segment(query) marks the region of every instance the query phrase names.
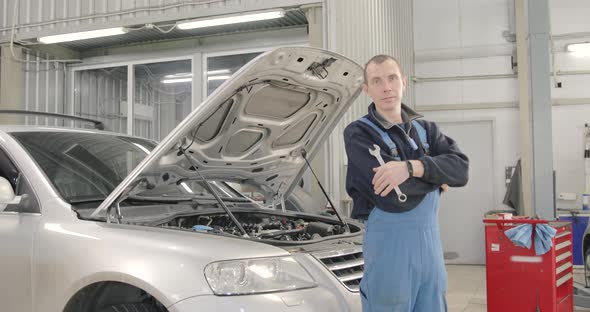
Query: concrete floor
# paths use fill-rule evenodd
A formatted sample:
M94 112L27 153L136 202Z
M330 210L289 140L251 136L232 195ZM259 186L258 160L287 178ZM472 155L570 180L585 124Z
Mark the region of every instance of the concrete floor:
M487 312L486 297L485 265L447 265L448 279L447 302L449 312ZM575 270L576 281L583 280L582 274L583 270ZM590 311L590 309L575 307L574 312Z

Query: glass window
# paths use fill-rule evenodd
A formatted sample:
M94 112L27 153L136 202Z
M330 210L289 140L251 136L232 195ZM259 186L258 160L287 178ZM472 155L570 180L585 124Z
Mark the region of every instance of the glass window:
M12 134L24 147L38 164L55 187L65 200L73 204L87 202L100 202L117 187L133 168L139 164L155 146L154 142L138 139L129 139L124 137L91 133L55 132L18 132Z
M173 61L134 65L135 76L134 111L134 135L160 141L171 131L191 112L192 104L192 83L191 60Z
M209 95L234 73L247 63L263 52L252 52L254 53L249 53L229 55L208 57L207 60L207 71L206 75L207 83L207 96Z
M66 114L71 114L91 119L99 120L103 122L106 130L121 133L127 133L126 115L127 85L127 66L114 67L77 71L74 74L74 112L67 111ZM88 127L88 123L84 123L77 121L73 123L75 127ZM67 121L64 125L68 125Z
M40 212L39 204L33 191L27 179L21 174L5 152L0 149L0 176L6 178L11 184L15 195L21 196L21 204L9 205L3 211L12 211L34 213Z

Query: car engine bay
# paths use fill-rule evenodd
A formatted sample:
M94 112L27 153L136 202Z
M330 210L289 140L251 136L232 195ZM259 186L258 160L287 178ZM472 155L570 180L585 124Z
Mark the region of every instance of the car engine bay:
M235 217L238 219L244 229L251 238L284 241L309 241L347 233L347 228L337 222L332 223L319 221L313 221L308 218L301 218L297 216L293 216L258 212L234 212ZM218 234L227 234L237 236L242 236L242 233L236 225L227 214L221 213L213 214L177 217L159 226L170 228L178 228L184 230L188 230ZM360 231L358 227L354 226L350 226L352 233Z

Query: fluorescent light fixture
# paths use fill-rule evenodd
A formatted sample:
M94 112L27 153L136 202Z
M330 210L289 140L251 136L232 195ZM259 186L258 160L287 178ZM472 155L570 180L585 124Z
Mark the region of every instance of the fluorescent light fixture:
M161 80L161 83L167 84L174 83L191 82L192 82L192 77L188 77L190 78L179 78L165 79Z
M571 53L575 56L582 57L586 57L590 56L590 45L589 41L584 43L579 43L567 44L566 46L566 50Z
M189 29L209 27L230 24L249 22L263 20L279 18L283 17L285 14L285 10L279 9L281 10L263 11L254 13L235 15L213 18L207 18L201 19L185 22L177 22L177 28L182 29Z
M584 42L586 43L581 43L567 44L566 47L567 51L570 52L590 52L590 42Z
M128 31L123 27L117 27L115 28L103 29L88 31L65 34L48 36L39 37L38 41L45 44L50 44L55 43L72 41L103 37L123 34Z
M165 75L164 78L166 79L170 79L187 78L192 78L192 73L188 72L184 73L180 73Z
M228 69L219 69L221 70L217 70L207 71L207 75L214 75L229 74L230 72L230 70Z
M217 76L210 76L206 79L208 79L208 81L215 80L226 80L231 77L229 76L231 75L221 75Z

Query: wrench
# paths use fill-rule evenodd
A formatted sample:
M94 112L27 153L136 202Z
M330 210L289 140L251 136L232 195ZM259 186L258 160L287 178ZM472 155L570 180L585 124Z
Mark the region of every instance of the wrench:
M380 153L380 148L377 144L373 144L373 148L369 148L369 153L377 159L380 165L384 165L385 163ZM394 189L400 202L406 202L407 198L407 196L403 193L399 187L400 186L395 186Z

